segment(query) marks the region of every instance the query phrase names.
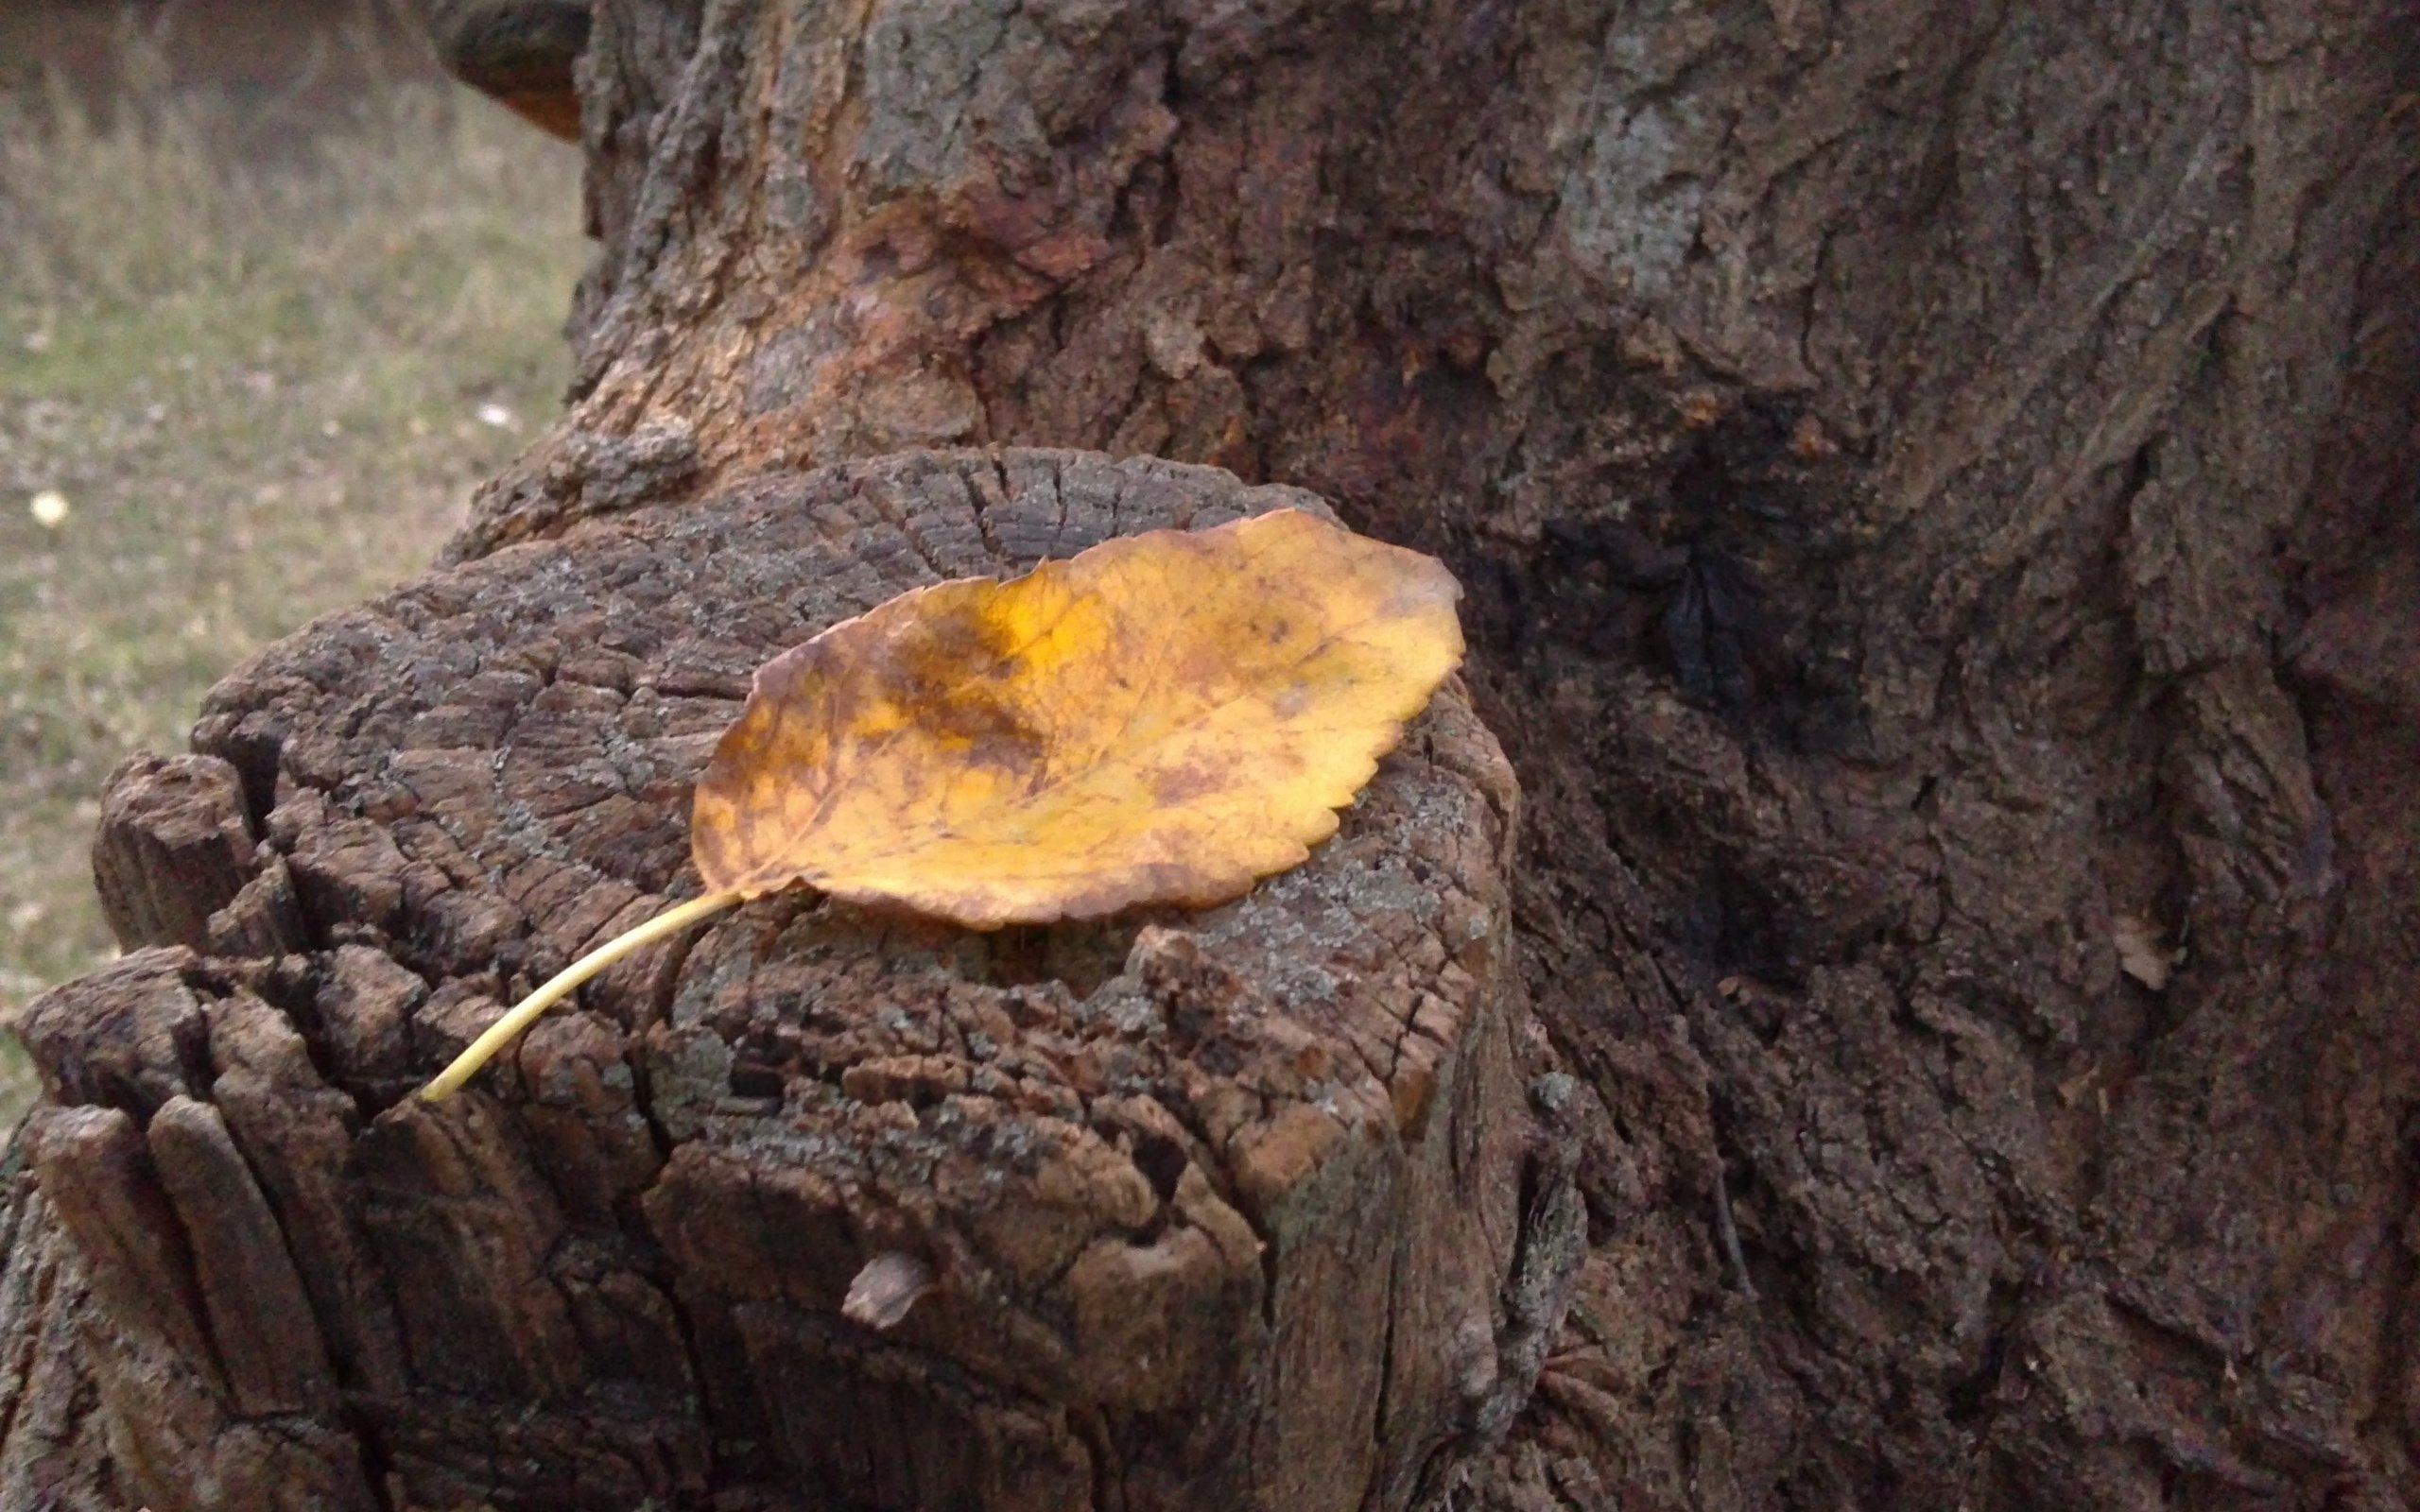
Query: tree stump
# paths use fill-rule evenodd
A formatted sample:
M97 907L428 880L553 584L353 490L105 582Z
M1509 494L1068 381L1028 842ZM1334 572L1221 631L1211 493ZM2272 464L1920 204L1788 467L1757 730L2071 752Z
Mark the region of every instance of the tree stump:
M408 1094L520 991L687 887L687 791L762 660L836 621L941 577L1017 571L1119 533L1319 503L1205 469L1063 452L922 453L749 484L697 507L628 514L435 576L268 650L217 686L176 783L142 762L121 772L103 841L122 935L150 947L33 1004L23 1027L45 1082L5 1287L83 1299L65 1308L5 1310L18 1409L0 1465L7 1505L200 1508L873 1508L900 1512L1394 1507L1502 1425L1527 1393L1581 1241L1567 1158L1534 1138L1521 1068L1527 1020L1506 937L1514 782L1457 683L1447 685L1314 859L1222 908L980 934L792 894L765 899L610 971L454 1102L429 1107ZM203 919L141 903L193 833L264 837Z

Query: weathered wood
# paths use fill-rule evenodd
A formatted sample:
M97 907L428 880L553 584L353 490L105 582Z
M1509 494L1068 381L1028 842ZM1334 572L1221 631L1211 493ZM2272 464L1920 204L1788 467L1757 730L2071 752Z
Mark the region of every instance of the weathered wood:
M0 1399L8 1407L7 1433L0 1436L0 1504L74 1512L120 1512L127 1503L126 1479L111 1462L107 1432L111 1418L98 1407L90 1361L83 1349L86 1329L95 1321L95 1303L72 1241L54 1209L23 1163L25 1138L22 1127L6 1161L9 1199L0 1219L0 1319L6 1320L10 1348L0 1358Z
M217 1204L229 1188L249 1185L229 1146L195 1130L210 1116L183 1099L152 1117L150 1140L122 1108L43 1107L23 1131L44 1205L31 1210L11 1238L10 1271L24 1259L58 1288L50 1301L75 1332L55 1344L46 1330L26 1342L31 1366L10 1406L42 1414L44 1428L21 1451L13 1424L0 1479L40 1487L26 1506L169 1509L258 1507L272 1512L371 1512L372 1500L354 1436L332 1419L313 1372L312 1320L290 1310L292 1272L276 1229L247 1227L261 1214L257 1201ZM305 1343L302 1356L272 1359L261 1348ZM243 1284L275 1276L275 1295L245 1294Z
M52 1098L29 1135L39 1178L102 1306L86 1337L111 1443L139 1465L154 1509L259 1506L306 1459L323 1489L375 1466L389 1505L629 1508L641 1503L926 1510L1396 1506L1524 1400L1579 1249L1568 1163L1524 1108L1522 999L1506 951L1513 782L1458 687L1448 687L1313 862L1222 909L981 935L792 896L764 901L601 979L458 1102L432 1108L406 1094L511 996L597 938L654 911L685 882L684 793L767 655L912 585L1065 555L1115 533L1317 501L1167 463L1012 452L916 455L751 486L699 507L642 512L433 577L261 656L214 691L197 743L270 801L257 827L295 880L309 943L252 958L148 951L35 1004L27 1033ZM197 1448L195 1422L290 1426L284 1459ZM912 1272L888 1328L850 1319L852 1289ZM109 1406L173 1387L187 1410L158 1419Z
M106 785L100 823L93 847L94 880L106 917L121 946L129 950L149 945L205 945L210 916L231 902L260 870L241 786L232 766L206 756L158 757L146 754L131 758L113 773Z

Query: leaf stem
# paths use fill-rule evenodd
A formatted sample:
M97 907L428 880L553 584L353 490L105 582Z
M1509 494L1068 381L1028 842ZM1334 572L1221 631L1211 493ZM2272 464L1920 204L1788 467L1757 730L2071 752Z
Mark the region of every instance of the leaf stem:
M439 1102L453 1094L510 1041L547 1009L616 960L740 902L742 894L735 890L708 894L675 907L603 943L561 971L513 1006L486 1030L418 1095L426 1102Z

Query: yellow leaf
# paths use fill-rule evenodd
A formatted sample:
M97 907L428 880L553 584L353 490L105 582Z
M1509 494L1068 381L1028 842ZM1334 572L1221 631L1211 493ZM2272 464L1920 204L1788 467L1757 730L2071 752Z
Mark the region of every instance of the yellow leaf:
M1462 654L1453 577L1435 560L1287 510L1197 533L1164 531L1113 541L1010 582L964 579L908 593L778 657L759 671L748 710L725 735L696 794L692 851L707 887L752 896L801 881L852 902L891 902L977 928L1109 914L1141 902L1211 905L1304 860Z
M450 1093L537 1015L613 960L741 900L804 882L847 901L894 903L977 928L1107 915L1140 903L1215 904L1305 859L1462 654L1455 579L1433 558L1354 535L1297 511L1278 511L1201 532L1165 530L1109 541L1009 582L963 578L904 594L768 662L696 790L692 856L707 892L591 954L518 1004L424 1091L431 1100Z

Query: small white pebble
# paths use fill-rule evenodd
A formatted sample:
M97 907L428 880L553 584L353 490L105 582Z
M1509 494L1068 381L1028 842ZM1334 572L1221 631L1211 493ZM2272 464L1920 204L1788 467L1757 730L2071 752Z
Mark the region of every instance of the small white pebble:
M848 1290L842 1305L843 1314L852 1320L878 1331L888 1330L905 1318L917 1300L934 1289L937 1279L931 1266L921 1258L893 1250L875 1256L861 1268Z
M46 528L56 528L64 523L69 513L69 503L64 494L57 490L43 490L34 494L29 502L29 511L35 523Z
M511 411L504 405L491 402L479 405L475 412L476 418L483 423L491 427L500 429L510 428L516 421Z

